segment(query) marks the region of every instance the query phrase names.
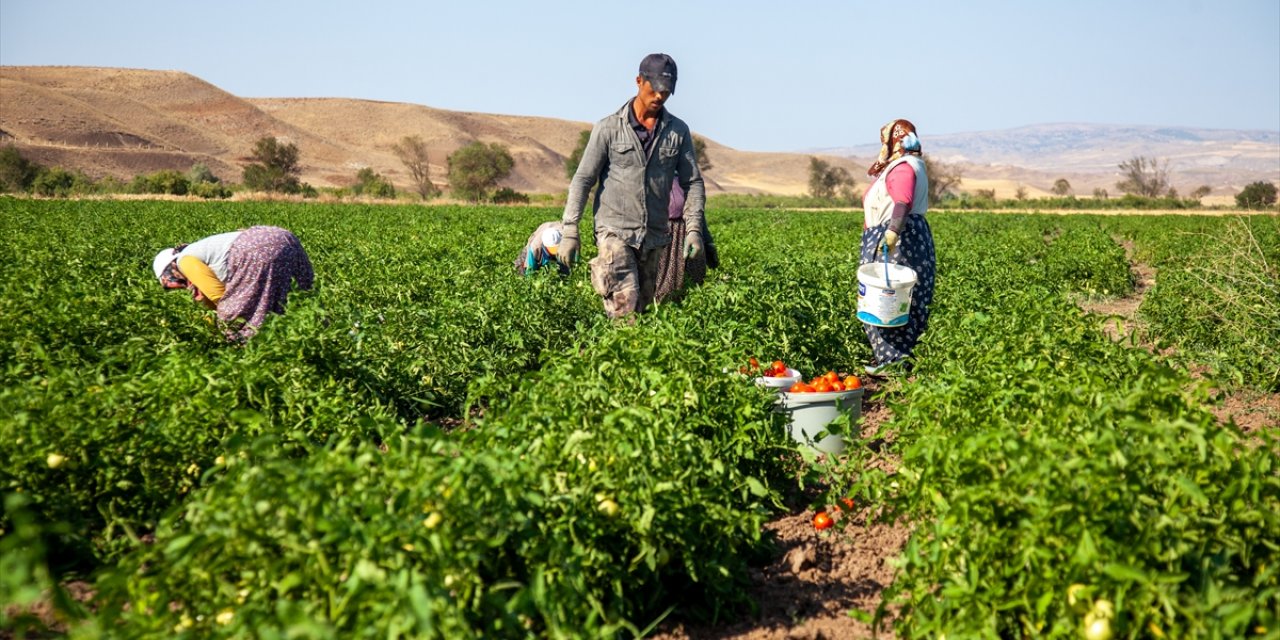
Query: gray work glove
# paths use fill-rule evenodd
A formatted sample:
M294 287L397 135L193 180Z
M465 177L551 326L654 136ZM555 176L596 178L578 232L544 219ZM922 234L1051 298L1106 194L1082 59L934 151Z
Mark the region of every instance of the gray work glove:
M685 254L686 259L694 258L704 253L704 247L702 238L700 233L697 230L688 232L685 238L685 243L686 247Z
M576 261L577 255L579 248L579 241L576 232L571 235L566 232L563 236L559 244L556 257L558 262L567 268L571 267L572 262Z

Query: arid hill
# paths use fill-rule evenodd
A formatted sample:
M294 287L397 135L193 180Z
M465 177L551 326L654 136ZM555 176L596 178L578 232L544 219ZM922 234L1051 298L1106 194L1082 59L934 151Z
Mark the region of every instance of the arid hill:
M505 186L530 193L558 193L565 190L564 161L589 123L546 118L447 111L422 105L333 98L239 98L184 72L82 67L0 67L0 144L14 143L24 155L42 164L81 170L94 177L112 176L123 179L163 169L186 171L196 162L207 164L218 176L238 183L254 142L267 134L299 146L304 180L316 186L350 186L360 168L371 167L405 190L410 179L390 147L407 135L419 135L429 147L433 181L446 185L446 157L471 141L504 143L517 162ZM1066 178L1076 195L1089 196L1097 188L1117 195L1118 163L1139 154L1169 160L1171 182L1184 195L1203 185L1213 188L1207 203L1227 203L1247 183L1258 180L1280 181L1280 132L1079 124L1056 124L968 134L925 136L926 152L961 169L961 190L994 189L999 198L1012 198L1020 187L1030 197L1048 195L1056 179ZM714 167L706 174L709 192L795 194L807 192L809 154L741 151L707 140L707 150ZM865 183L864 171L876 148L866 145L813 151Z
M590 123L544 118L447 111L420 105L334 98L239 98L183 72L79 67L0 67L0 142L13 143L28 157L40 163L78 169L94 177L113 176L124 179L162 169L186 170L201 161L223 178L238 182L255 140L269 134L299 147L304 180L316 186L348 186L360 168L369 167L407 189L409 177L390 147L407 135L419 135L429 147L433 181L444 185L447 155L473 140L506 144L515 159L515 168L505 185L524 192L557 193L567 188L563 162ZM714 165L707 177L711 192L800 194L807 190L808 154L742 152L708 140L708 154ZM844 158L827 157L857 175L860 164Z

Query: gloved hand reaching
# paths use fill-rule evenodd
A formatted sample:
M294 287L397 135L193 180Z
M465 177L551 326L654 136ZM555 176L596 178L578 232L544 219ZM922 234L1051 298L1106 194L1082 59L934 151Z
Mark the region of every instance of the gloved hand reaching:
M695 230L687 233L685 239L685 247L686 245L685 255L686 259L691 259L703 254L704 250L703 240L700 233Z
M567 268L571 266L572 262L576 260L577 253L579 249L579 240L575 232L573 235L565 234L561 240L557 249L556 257L558 262Z
M882 241L889 251L893 251L895 249L899 239L898 233L892 230L886 230Z

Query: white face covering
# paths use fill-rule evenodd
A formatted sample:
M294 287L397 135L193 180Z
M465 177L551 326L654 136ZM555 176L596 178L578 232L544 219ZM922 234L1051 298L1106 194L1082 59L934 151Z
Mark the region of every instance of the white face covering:
M172 248L166 248L157 254L153 261L153 270L157 279L160 279L164 270L177 256L177 252Z
M562 239L562 234L558 229L550 228L543 231L540 239L544 248L551 254L555 255L559 244Z

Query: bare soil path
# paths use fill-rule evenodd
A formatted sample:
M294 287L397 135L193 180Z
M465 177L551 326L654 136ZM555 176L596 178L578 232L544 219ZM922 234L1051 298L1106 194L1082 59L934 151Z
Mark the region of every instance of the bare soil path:
M1081 308L1104 317L1102 331L1115 341L1134 340L1135 345L1155 353L1158 347L1148 339L1138 311L1148 291L1156 284L1157 272L1153 267L1135 259L1136 248L1131 240L1117 238L1116 242L1124 248L1135 280L1134 291L1129 295L1104 301L1080 301ZM1247 434L1253 434L1265 428L1280 429L1280 395L1246 388L1224 389L1213 389L1215 404L1208 409L1224 424L1232 420ZM1192 368L1192 377L1202 377L1203 369ZM1161 355L1170 355L1167 349Z
M752 568L750 594L757 604L756 612L746 612L734 621L712 625L692 623L676 619L666 621L651 637L660 640L847 640L876 637L869 625L848 615L851 609L872 612L879 606L883 589L892 581L895 571L889 560L900 552L911 533L905 525L866 525L866 508L847 516L853 519L840 534L818 534L812 525L814 511L801 506L765 525L765 531L776 539L776 549L767 565ZM876 396L881 386L874 380L867 380L864 395L862 437L871 437L891 414ZM878 637L893 637L882 630Z

